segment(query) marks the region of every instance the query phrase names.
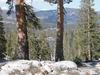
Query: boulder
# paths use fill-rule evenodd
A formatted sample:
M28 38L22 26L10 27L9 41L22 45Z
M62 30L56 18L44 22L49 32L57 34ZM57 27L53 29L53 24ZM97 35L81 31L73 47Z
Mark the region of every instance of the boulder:
M54 65L54 70L59 71L61 71L73 69L77 69L77 66L74 62L70 61L62 61L58 62L54 63L53 67Z
M100 70L100 62L96 64L95 67Z
M2 66L0 71L0 75L61 75L59 74L64 75L65 74L66 75L69 69L77 69L77 66L74 62L70 61L62 61L58 62L48 61L44 61L30 60L31 61L27 60L15 60L17 61L13 61L9 62L3 66Z

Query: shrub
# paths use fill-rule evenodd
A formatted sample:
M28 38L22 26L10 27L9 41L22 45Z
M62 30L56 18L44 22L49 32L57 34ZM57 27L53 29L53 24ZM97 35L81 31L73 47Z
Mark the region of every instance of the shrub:
M76 57L72 60L79 66L82 66L82 60L80 58Z

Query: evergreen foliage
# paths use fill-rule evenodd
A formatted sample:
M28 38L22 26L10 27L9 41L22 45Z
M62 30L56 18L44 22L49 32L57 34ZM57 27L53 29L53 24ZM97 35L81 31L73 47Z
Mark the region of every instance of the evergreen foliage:
M91 61L93 59L93 55L95 50L97 50L97 48L98 48L100 44L99 45L100 41L100 37L98 35L97 20L97 16L95 10L92 8L93 4L93 0L81 0L81 4L80 19L78 27L77 25L76 34L76 38L75 36L76 44L76 48L79 52L79 55L78 56L84 55L83 56L86 61L90 60L88 61Z
M18 46L17 45L17 32L13 30L14 31L7 31L6 34L7 43L6 44L6 50L7 58L10 59L16 59L16 51Z
M65 3L69 3L73 1L71 0L62 0L64 1L58 0L45 0L43 1L47 1L51 3L57 4L58 8L57 9L58 12L57 17L57 34L56 39L57 37L56 44L56 54L55 52L56 61L64 60L64 57L65 55L65 59L67 59L74 60L77 64L81 64L81 59L86 61L90 61L94 58L96 58L100 57L98 51L96 50L100 50L100 34L98 29L97 18L97 14L93 8L91 7L95 4L93 4L93 0L81 0L81 6L80 15L79 13L80 19L78 25L75 30L67 30L67 32L65 32L64 37L65 37L63 41L63 34L64 30L63 26L64 18L63 12L64 14L64 9L63 4ZM33 7L25 3L24 4L25 14L25 18L24 22L25 22L26 29L28 29L28 31L24 32L29 34L27 36L29 47L29 57L30 59L43 60L50 60L51 58L51 50L49 46L47 41L47 37L44 32L42 34L39 30L40 33L38 35L34 32L37 31L34 29L38 29L41 28L40 23L39 25L39 20L36 16L33 10ZM7 33L7 44L6 44L7 52L6 52L9 57L10 55L11 59L12 59L16 57L17 42L15 41L19 41L16 39L17 40L12 40L14 39L17 37L16 32L10 32L12 33ZM4 38L4 31L3 24L4 23L0 22L0 38L1 44L0 44L0 48L4 48L1 50L0 51L2 56L0 56L1 58L3 57L5 53L2 51L5 50L4 45L1 45L2 44L1 42L5 42L4 44L6 43L6 41ZM6 2L10 5L9 7L9 11L7 13L8 15L12 13L11 12L13 7L13 0L9 0ZM64 56L63 55L63 48L64 50ZM1 18L0 18L1 21L3 19ZM21 28L24 29L24 28L25 27ZM3 41L1 40L5 40L5 41ZM63 45L64 43L64 47ZM2 38L3 36L3 39Z
M77 49L76 48L76 44L77 46L75 39L76 36L75 33L76 28L73 29L72 27L69 26L71 25L67 26L67 31L65 31L64 38L64 55L66 60L72 60L76 58L74 57L78 57L78 53L79 53Z
M3 21L3 19L1 15L0 16L0 59L3 59L5 57L6 53L6 41L5 36L4 25L2 21Z
M72 0L45 0L43 1L48 1L46 2L57 4L57 26L56 30L57 28L56 37L56 46L55 57L55 61L60 61L64 60L63 46L63 39L64 25L64 5L63 7L64 3L68 3L68 5L71 1L72 3Z
M35 14L33 10L33 7L32 6L25 3L24 4L25 14L26 22L25 23L29 26L27 27L32 27L34 29L40 29L41 27L39 23L39 20ZM9 5L9 9L7 13L9 15L12 13L14 5L13 2L13 0L7 0L7 2L5 2Z
M33 8L29 5L28 5L23 1L25 0L18 0L20 1L16 0L15 8L16 10L16 14L17 26L18 40L18 50L16 52L18 60L19 59L29 59L29 50L28 39L28 35L27 31L28 25L30 25L31 23L32 28L38 29L39 27L40 29L39 21L37 17L36 18L34 11L33 13ZM13 0L7 0L7 2L5 2L9 5L9 9L7 13L9 16L11 13L12 8L13 10Z
M57 0L43 0L45 1L56 4L57 2ZM73 1L71 0L64 0L64 3L68 3L68 4Z
M30 59L41 60L50 60L50 56L51 52L49 47L48 44L47 40L45 39L47 38L44 33L42 33L40 32L37 38L36 33L33 32L31 36L29 36L29 43L30 55Z

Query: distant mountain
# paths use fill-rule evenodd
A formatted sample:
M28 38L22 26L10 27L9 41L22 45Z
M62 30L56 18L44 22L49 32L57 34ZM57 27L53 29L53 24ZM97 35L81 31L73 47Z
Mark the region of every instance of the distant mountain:
M39 17L42 24L44 23L44 25L52 24L50 25L55 26L56 25L57 17L57 11L55 10L51 10L49 11L42 11L36 12L36 14L38 17L38 19ZM79 17L78 14L79 16L79 9L67 8L66 7L65 15L65 19L64 24L67 25L67 24L70 25L76 25L78 21Z
M3 18L3 22L5 26L5 28L8 32L10 29L10 31L14 29L16 29L16 22L15 13L13 12L9 17L7 14L7 10L1 10L0 8L0 14L1 14Z
M54 27L56 26L56 21L57 19L56 14L57 16L56 10L51 10L47 11L41 11L35 12L37 16L40 20L40 24L41 23L43 27L49 27L47 26ZM67 25L68 24L75 25L77 23L78 17L78 12L79 10L78 9L68 8L66 9L67 13L65 13L65 20L64 24ZM6 23L8 28L9 26L12 27L13 27L13 24L15 27L16 20L14 11L9 17L6 13L7 13L7 10L2 10L1 14L2 14L4 21L5 25Z
M57 16L57 11L55 10L51 10L47 11L41 11L35 12L37 17L40 19L40 23L42 26L47 28L48 27L56 27L56 23L57 19L56 14ZM66 8L65 17L65 21L64 22L65 26L69 26L68 25L72 26L76 26L78 22L79 16L79 9L70 8ZM14 12L9 16L6 14L7 10L3 10L1 13L4 19L4 21L6 28L11 28L15 27L16 28L15 26L16 22L16 18L14 17L16 17ZM98 12L98 15L100 15L100 12Z

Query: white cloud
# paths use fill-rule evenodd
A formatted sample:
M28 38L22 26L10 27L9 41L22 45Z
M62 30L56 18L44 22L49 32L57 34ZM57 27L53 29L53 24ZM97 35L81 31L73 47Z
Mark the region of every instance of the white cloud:
M5 9L7 9L7 6L6 1L8 0L0 0L0 8Z

